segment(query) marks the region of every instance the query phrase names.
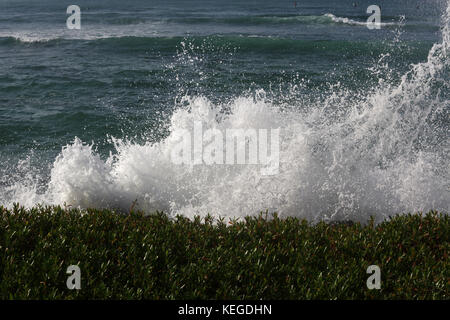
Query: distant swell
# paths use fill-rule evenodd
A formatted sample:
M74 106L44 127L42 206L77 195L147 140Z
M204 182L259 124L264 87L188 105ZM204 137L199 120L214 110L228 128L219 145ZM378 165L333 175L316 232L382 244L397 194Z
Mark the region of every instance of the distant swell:
M0 30L0 45L7 44L12 41L26 44L35 43L50 43L58 40L75 41L83 40L86 41L94 41L102 39L114 38L165 38L151 32L154 28L154 24L159 25L168 23L184 25L188 24L222 24L242 26L247 25L280 25L287 24L326 25L333 24L345 26L367 26L367 17L354 17L350 18L337 16L331 13L327 13L319 16L309 15L263 16L230 17L224 18L202 17L191 17L162 20L148 20L126 17L122 17L102 19L95 23L96 28L85 30L81 33L73 32L69 32L63 29L55 30L28 30L9 32ZM383 17L384 20L379 24L383 27L397 27L401 25L399 17ZM409 22L404 25L407 27L414 27L416 22ZM124 32L120 27L126 27Z
M328 52L342 52L346 56L379 54L388 51L390 48L389 44L381 42L343 41L331 40L301 40L277 37L249 36L195 36L188 39L181 37L145 37L124 36L120 37L106 37L91 39L70 39L56 38L52 39L42 38L26 38L14 37L0 38L0 46L14 46L18 45L35 46L57 46L69 42L74 44L78 43L96 47L103 47L107 50L116 50L119 48L125 52L136 52L136 50L141 50L145 51L150 49L161 52L175 52L181 48L183 44L187 42L192 46L202 46L205 53L209 50L214 51L220 49L232 51L239 50L239 52L292 53L305 54L310 53L322 54ZM423 50L428 50L431 43L411 43L411 47L417 47ZM410 52L405 52L405 54L410 54Z
M208 23L218 23L240 25L249 25L272 24L331 24L335 23L337 24L360 25L366 25L367 16L361 17L348 18L335 16L335 14L327 13L323 15L297 15L275 16L253 16L237 17L219 18L203 17L181 18L169 20L169 22L178 22L195 24ZM397 22L388 22L381 24L384 26L397 25ZM387 20L398 20L398 17L383 17Z

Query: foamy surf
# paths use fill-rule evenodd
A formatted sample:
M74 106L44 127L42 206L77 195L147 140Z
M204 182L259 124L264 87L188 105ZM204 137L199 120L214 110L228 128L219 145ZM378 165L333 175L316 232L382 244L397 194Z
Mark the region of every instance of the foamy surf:
M323 15L323 16L327 18L331 21L338 24L343 24L359 26L365 26L365 27L370 24L366 21L360 21L345 17L340 17L335 15L331 13L327 13ZM400 17L399 22L380 22L375 25L377 25L381 27L386 26L392 26L401 25L401 21L402 19Z

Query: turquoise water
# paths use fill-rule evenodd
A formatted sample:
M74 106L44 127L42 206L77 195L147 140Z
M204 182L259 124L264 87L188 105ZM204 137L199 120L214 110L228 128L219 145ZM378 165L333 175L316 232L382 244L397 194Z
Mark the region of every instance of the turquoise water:
M136 198L140 207L147 210L159 209L189 215L211 213L226 216L253 214L265 209L312 219L343 218L364 219L370 214L380 217L409 210L438 209L448 211L449 203L448 140L449 80L446 36L448 1L331 1L223 1L77 1L82 13L81 30L68 30L66 8L73 3L61 1L17 1L1 0L0 8L0 205L11 206L14 201L29 206L39 203L128 208ZM265 180L249 168L196 168L192 171L174 166L167 158L171 137L192 118L184 109L197 110L199 114L229 115L222 127L246 127L281 128L285 133L281 138L280 174ZM366 8L372 4L381 5L382 29L368 30ZM216 126L211 118L201 118L206 125Z

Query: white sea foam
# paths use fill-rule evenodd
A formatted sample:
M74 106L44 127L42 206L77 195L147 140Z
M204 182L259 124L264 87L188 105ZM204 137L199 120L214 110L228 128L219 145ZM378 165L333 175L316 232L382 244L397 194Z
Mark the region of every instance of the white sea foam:
M359 21L344 17L340 17L335 15L331 13L327 13L322 16L329 18L332 21L336 23L352 25L366 26L368 25L367 21ZM390 26L397 25L400 23L394 22L380 22L379 25L382 26Z
M7 30L0 30L0 38L13 38L24 43L43 43L55 40L94 40L125 37L139 37L170 36L174 35L161 30L161 22L149 22L138 27L135 25L114 26L108 25L96 25L82 24L82 30L70 30L66 28L50 28Z
M16 200L29 207L37 203L62 204L84 207L107 207L128 210L135 199L139 208L149 211L163 210L171 214L182 214L188 216L211 214L215 216L238 217L257 214L263 210L276 211L285 216L300 216L315 221L323 219L339 220L343 219L366 220L371 214L379 220L396 213L434 209L449 212L448 121L449 99L441 90L448 90L449 68L449 5L444 20L441 42L432 46L427 61L412 66L410 71L402 77L400 84L394 86L382 83L362 96L338 88L325 99L306 105L301 101L281 110L262 94L255 98L244 96L222 105L213 103L204 97L185 97L186 108L179 108L171 115L169 136L161 141L137 144L130 141L114 140L116 152L105 161L95 151L92 145L87 145L78 139L65 147L55 161L45 192L39 193L30 177L1 192L1 204L9 206ZM192 167L172 164L171 151L185 129L192 130L194 121L202 121L204 129L255 128L280 128L280 174L272 176L263 176L256 165L214 166L200 165Z

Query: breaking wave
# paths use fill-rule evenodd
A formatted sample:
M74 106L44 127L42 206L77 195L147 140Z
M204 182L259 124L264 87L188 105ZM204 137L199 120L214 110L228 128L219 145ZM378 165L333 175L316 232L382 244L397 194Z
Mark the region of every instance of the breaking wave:
M449 138L449 37L450 4L443 18L442 41L432 46L426 62L413 65L397 84L381 80L377 86L358 92L352 92L338 86L320 97L296 98L295 103L281 106L266 96L264 91L239 97L227 103L217 104L202 96L186 96L170 117L167 137L159 141L152 140L139 144L129 140L112 139L117 151L104 160L95 150L95 146L86 144L77 138L70 144L64 147L53 164L48 182L39 187L31 168L21 170L27 173L0 190L1 205L11 206L14 201L30 207L38 203L53 204L64 204L83 207L106 207L128 210L134 202L138 208L148 211L163 210L173 215L239 217L257 214L262 211L277 212L283 216L299 216L313 221L349 219L363 221L374 215L378 221L390 215L404 212L434 209L449 212ZM194 121L200 121L205 129L280 129L280 160L279 175L263 176L258 165L176 165L171 160L171 152L187 129L192 132ZM377 66L373 68L374 75L382 71Z

